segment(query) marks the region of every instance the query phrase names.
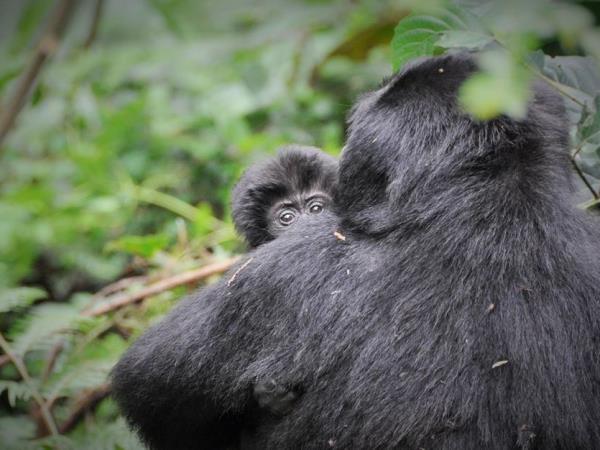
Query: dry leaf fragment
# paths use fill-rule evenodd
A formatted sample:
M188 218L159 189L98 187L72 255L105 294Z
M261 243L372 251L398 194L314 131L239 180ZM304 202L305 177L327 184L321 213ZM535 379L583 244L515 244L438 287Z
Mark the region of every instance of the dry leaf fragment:
M492 369L496 369L494 368L500 367L504 365L508 364L509 361L507 360L501 360L496 362L492 365Z
M338 231L336 231L335 230L334 235L338 240L345 241L346 239L346 237Z

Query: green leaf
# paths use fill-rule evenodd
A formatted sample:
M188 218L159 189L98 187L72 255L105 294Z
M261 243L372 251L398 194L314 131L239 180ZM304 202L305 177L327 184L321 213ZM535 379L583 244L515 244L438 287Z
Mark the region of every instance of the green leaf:
M2 437L3 449L5 448L9 450L16 449L22 450L24 448L24 444L35 436L35 425L29 416L26 416L5 416L0 418L0 436Z
M124 419L121 418L111 423L101 423L91 427L87 427L75 437L76 441L73 448L77 449L96 450L144 450L145 448L141 443L133 431L125 423Z
M78 364L69 365L66 369L52 379L44 388L43 393L46 397L67 396L72 396L84 390L95 388L106 382L110 371L116 362L118 355L116 352L110 360L96 360L84 361Z
M506 114L516 118L521 118L525 116L527 109L527 104L530 94L529 86L530 82L529 72L507 52L497 50L483 53L480 58L481 71L475 74L464 82L459 91L459 100L466 110L472 114L476 119L489 120L502 114Z
M425 15L411 15L400 21L395 29L391 45L392 51L392 61L395 71L411 59L423 56L431 56L442 53L444 49L453 48L479 49L492 42L493 38L485 29L477 17L467 10L456 6L438 10L437 14Z
M112 241L107 244L107 249L113 251L121 251L140 256L144 258L150 258L159 251L166 249L170 241L169 235L162 234L156 234L141 236L125 236L119 239Z
M579 167L585 172L597 178L600 178L600 94L594 98L594 104L592 108L586 107L582 108L581 120L577 125L575 134L576 140L574 144L577 153L576 158Z
M52 2L42 2L35 0L30 0L23 9L17 25L16 32L11 43L11 52L15 53L24 49L30 42L39 25L42 23L42 19L45 15Z
M197 211L196 218L193 225L194 234L198 236L202 236L212 232L216 229L219 222L215 217L211 207L208 203L202 203L197 206Z
M182 34L183 30L178 21L176 12L178 4L183 2L176 0L148 0L148 4L155 8L156 12L160 15L169 29L176 34Z
M591 105L591 101L596 94L600 93L600 71L597 61L590 57L572 56L566 56L552 57L544 54L540 51L537 51L529 58L529 62L537 68L541 73L562 84L579 92L577 95L580 100L587 102Z
M590 111L587 107L585 110L585 115L582 120L579 127L579 136L581 140L588 140L593 138L597 136L600 132L600 95L597 95L594 99L594 109Z
M107 361L110 363L114 363L119 356L127 349L128 345L126 341L123 338L116 334L110 334L105 337L100 339L97 339L89 344L82 350L81 354L77 355L77 360L83 363L91 361Z
M451 30L443 33L436 43L437 46L445 48L462 48L474 50L479 50L484 48L494 40L492 36L482 34L470 31L465 31Z
M589 111L595 110L594 103L594 97L600 93L600 70L595 60L589 57L571 56L552 57L545 55L540 50L531 54L528 58L529 64L543 76L557 83L557 87L564 96L571 125L576 125L583 120L583 105L587 106Z
M401 20L394 31L394 36L391 43L393 67L397 70L410 60L417 57L434 55L435 44L441 36L442 32L448 29L447 24L437 18L428 16L415 16L413 15Z
M17 288L7 289L0 292L0 313L11 311L21 308L27 307L37 300L43 299L47 296L46 292L42 289L30 287L19 287Z

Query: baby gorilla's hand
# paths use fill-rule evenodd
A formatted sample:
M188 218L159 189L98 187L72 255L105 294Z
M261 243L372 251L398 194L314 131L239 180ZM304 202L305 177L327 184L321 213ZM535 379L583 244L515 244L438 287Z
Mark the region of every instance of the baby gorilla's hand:
M302 393L300 386L292 386L282 384L270 378L263 380L258 380L254 387L254 397L260 408L264 409L276 416L282 416L290 412L292 408Z

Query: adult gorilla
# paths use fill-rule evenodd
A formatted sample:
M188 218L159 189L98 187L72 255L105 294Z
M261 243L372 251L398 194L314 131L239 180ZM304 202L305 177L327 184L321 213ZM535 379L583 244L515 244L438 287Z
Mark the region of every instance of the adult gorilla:
M505 117L484 123L472 120L455 104L458 87L476 68L470 56L456 55L423 60L409 66L378 90L362 97L352 112L346 149L341 157L339 191L336 198L339 218L325 214L304 221L282 238L261 246L220 282L183 301L164 321L141 337L117 365L113 375L115 395L126 417L151 447L164 449L193 448L262 448L541 449L600 449L600 250L598 226L576 209L565 189L570 179L565 115L561 100L544 85L536 85L526 120L518 121ZM254 388L267 380L296 394L285 415L276 415L256 403Z

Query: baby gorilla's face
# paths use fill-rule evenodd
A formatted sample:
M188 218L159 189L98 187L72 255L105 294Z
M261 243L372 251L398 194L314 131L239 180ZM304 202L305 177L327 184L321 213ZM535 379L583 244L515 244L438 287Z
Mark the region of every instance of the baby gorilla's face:
M275 239L291 227L302 215L315 214L319 214L329 207L331 203L331 196L323 191L314 191L301 192L289 197L278 199L268 211L268 215L267 219L269 232Z

